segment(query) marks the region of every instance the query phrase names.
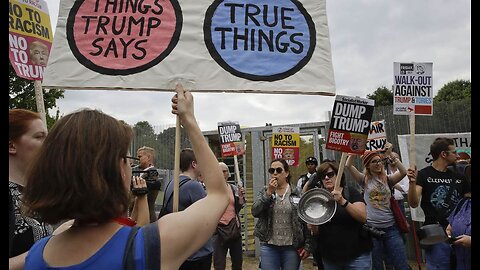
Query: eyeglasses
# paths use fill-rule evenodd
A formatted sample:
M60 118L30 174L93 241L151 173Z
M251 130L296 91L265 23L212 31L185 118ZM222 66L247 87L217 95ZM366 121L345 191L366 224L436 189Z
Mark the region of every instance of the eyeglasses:
M283 168L279 167L275 168L269 168L268 171L270 174L274 174L276 172L278 174L282 173L283 172Z
M336 174L335 171L330 171L332 172L324 173L321 174L321 178L322 180L326 178L324 177L327 177L329 179L333 178Z
M373 160L369 163L376 165L385 162L381 159L376 159L378 160Z

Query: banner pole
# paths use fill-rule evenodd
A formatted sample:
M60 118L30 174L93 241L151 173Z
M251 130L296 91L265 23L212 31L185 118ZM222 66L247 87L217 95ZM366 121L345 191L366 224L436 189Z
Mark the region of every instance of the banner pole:
M180 123L180 119L178 115L176 117L176 122L175 143L175 151L174 172L174 180L173 201L173 212L178 212L179 200L179 182L180 160L180 127L181 129Z

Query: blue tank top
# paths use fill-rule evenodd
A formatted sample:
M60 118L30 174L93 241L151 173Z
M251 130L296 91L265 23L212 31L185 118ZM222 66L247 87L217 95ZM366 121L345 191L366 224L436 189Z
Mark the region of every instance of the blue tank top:
M44 249L51 236L43 238L35 243L31 248L25 260L25 270L36 269L36 270L51 269L76 270L85 269L97 269L122 270L123 266L122 261L128 236L132 228L127 226L124 226L116 232L108 242L89 258L78 264L65 267L50 267L43 258ZM145 269L145 261L143 228L140 228L135 237L135 261L136 269Z

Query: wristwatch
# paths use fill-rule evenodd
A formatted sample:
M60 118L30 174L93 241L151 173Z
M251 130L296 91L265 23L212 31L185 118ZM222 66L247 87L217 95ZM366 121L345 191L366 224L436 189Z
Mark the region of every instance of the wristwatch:
M340 205L344 208L349 204L349 202L347 199L346 202L344 204Z

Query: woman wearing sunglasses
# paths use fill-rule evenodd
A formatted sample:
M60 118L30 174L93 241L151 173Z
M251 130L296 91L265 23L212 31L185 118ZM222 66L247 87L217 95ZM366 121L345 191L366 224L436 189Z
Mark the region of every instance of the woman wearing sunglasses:
M400 232L396 224L390 205L390 199L391 195L390 186L393 186L405 177L407 173L406 169L400 161L393 156L385 156L376 152L368 152L361 156L362 162L365 169L363 174L353 166L353 161L356 155L349 155L345 166L347 169L364 190L364 198L367 208L367 224L375 229L385 232L381 237L373 237L373 250L372 255L373 269L384 269L383 261L386 257L390 258L395 269L400 270L405 270L409 269L407 261L405 246ZM384 166L385 159L397 166L398 170L393 174L387 176Z
M313 238L304 222L298 217L297 210L297 205L301 192L296 186L291 186L290 181L291 177L288 164L284 159L276 159L271 162L268 171L270 175L267 186L262 190L258 194L251 209L252 215L258 219L255 225L254 235L259 238L261 247L260 253L261 269L276 270L298 270L300 265L300 260L308 258L312 251Z
M332 194L338 206L335 213L330 221L321 225L308 225L315 237L317 247L323 263L323 269L327 270L342 269L371 269L372 263L371 251L372 247L372 242L370 237L363 232L362 227L366 220L366 206L361 194L355 187L346 185L345 174L341 177L339 190L334 190L335 184L337 180L338 166L335 161L327 161L321 163L316 172L315 179L311 179L306 185L306 190L315 187L324 188Z

